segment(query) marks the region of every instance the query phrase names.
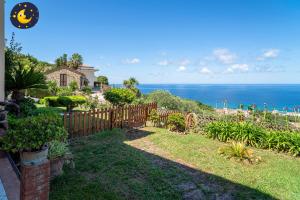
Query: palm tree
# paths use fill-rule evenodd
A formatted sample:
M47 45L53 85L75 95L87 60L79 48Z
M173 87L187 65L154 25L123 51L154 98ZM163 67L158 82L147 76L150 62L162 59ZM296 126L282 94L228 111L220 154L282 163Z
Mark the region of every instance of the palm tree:
M69 66L76 69L81 65L83 64L83 59L81 55L77 53L74 53L71 58L69 62Z
M124 87L128 88L129 89L137 88L135 87L140 84L139 83L134 77L133 77L131 77L127 80L124 80L123 83Z
M45 81L45 77L43 73L35 71L33 66L22 64L24 63L18 62L15 67L14 67L9 71L6 72L5 79L6 84L5 87L6 87L6 91L12 92L12 99L14 99L17 103L21 102L24 98L24 93L26 89L47 89L46 83Z
M56 59L55 62L56 66L58 67L67 66L68 65L68 61L67 56L68 58L67 54L63 54L63 55Z

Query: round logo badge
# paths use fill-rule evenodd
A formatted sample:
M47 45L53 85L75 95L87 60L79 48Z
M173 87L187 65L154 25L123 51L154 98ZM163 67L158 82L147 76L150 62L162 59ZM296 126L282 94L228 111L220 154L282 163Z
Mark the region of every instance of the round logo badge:
M24 3L19 3L16 5L14 7L11 12L10 18L13 25L18 28L21 29L27 29L32 27L38 22L39 16L39 12L37 7L33 4L29 2L22 2Z

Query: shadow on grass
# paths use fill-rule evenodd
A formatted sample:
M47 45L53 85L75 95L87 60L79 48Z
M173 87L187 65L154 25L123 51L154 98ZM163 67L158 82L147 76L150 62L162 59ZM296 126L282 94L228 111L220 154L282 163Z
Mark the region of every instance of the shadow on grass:
M142 149L137 149L125 143L128 141L135 141L154 133L145 131L130 131L125 133L120 130L116 129L112 131L108 131L85 138L80 138L72 143L71 148L74 155L75 165L75 169L67 168L66 166L64 175L55 179L51 185L51 190L50 199L275 199L275 198L258 190L230 181L218 176L201 171L180 163L147 152Z

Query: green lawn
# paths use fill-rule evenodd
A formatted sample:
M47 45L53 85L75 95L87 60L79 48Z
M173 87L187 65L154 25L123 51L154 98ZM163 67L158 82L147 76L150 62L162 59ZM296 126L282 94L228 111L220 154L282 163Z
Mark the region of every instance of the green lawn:
M45 109L50 110L55 112L60 113L66 112L66 107L45 107L45 105L43 104L37 104L39 103L35 104L38 109ZM76 107L72 110L75 111L88 111L84 109L79 107Z
M227 160L216 153L218 149L223 143L209 139L204 136L195 134L185 135L180 135L156 128L145 128L138 132L125 133L120 130L107 131L82 139L73 142L71 146L75 162L75 169L65 167L65 174L51 182L50 199L160 199L191 199L197 197L205 199L300 199L300 159L283 154L262 150L254 149L255 154L262 157L262 163L253 165L240 163L236 161Z

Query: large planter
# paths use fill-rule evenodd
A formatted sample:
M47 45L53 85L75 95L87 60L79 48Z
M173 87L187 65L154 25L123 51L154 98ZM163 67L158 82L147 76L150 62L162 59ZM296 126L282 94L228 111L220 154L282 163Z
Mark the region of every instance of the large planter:
M64 157L57 157L59 158L52 159L51 158L50 163L51 179L52 179L56 177L61 175L63 173Z
M39 151L29 152L24 151L20 152L20 159L22 164L25 165L39 165L43 163L47 160L48 152L48 148L49 147L45 146Z

